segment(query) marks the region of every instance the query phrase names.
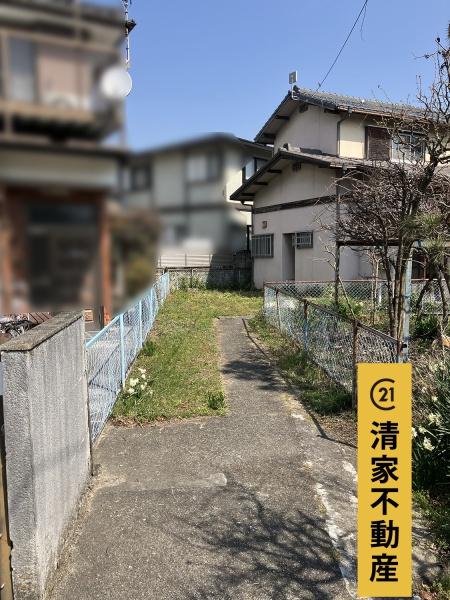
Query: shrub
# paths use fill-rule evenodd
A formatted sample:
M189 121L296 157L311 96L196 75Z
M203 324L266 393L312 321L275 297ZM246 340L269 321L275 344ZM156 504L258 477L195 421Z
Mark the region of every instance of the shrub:
M437 338L440 330L438 317L435 315L429 314L431 315L423 315L419 317L415 320L412 333L412 337L419 340L433 340Z
M413 480L415 489L426 489L436 492L442 491L442 485L450 485L450 379L448 375L450 364L450 357L439 354L429 354L419 357L414 363L414 416L413 439Z

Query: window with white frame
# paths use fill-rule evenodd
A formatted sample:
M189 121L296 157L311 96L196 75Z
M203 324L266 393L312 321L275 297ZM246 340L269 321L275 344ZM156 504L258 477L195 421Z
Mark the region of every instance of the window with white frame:
M392 138L392 159L402 161L415 161L422 160L425 155L425 144L423 136L418 135L414 133L402 132L401 133Z
M313 231L305 231L303 232L296 232L292 234L293 245L296 249L313 248Z
M253 235L251 247L252 247L252 256L255 258L264 258L273 257L273 234L264 234L262 235Z

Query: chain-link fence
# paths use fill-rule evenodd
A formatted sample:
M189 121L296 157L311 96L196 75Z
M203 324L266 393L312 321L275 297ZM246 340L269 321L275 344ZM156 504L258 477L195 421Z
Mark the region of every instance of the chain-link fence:
M394 363L398 361L400 344L397 340L373 328L362 324L355 320L348 319L328 309L285 289L279 284L266 284L264 290L264 312L266 320L301 346L311 359L327 373L332 380L340 384L349 392L355 392L356 378L356 363L363 362Z
M349 312L354 312L355 317L364 322L383 328L388 327L388 282L384 280L366 279L368 280L352 280L340 281L338 287L338 301L348 306ZM326 307L332 308L335 303L335 281L286 281L284 282L271 282L267 284L301 299L306 298ZM412 280L411 303L413 315L420 309L423 314L440 314L442 310L442 303L439 282L435 280ZM448 293L444 281L442 288L448 297Z
M202 289L245 289L251 286L251 269L244 267L188 267L184 268L169 268L165 270L169 273L170 281L170 290L195 288Z
M168 272L160 277L152 287L126 310L117 316L104 328L86 343L86 356L91 435L93 442L99 436L110 414L118 394L126 379L127 374L133 361L140 350L148 334L152 328L157 314L160 307L169 293L169 276Z

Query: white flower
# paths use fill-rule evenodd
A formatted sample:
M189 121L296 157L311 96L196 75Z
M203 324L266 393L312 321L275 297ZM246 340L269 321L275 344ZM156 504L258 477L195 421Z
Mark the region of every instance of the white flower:
M135 393L135 388L130 386L129 390L128 388L128 393L131 395Z
M428 416L428 420L430 424L433 424L440 425L442 421L442 418L440 414L438 414L430 413Z
M431 399L433 402L437 402L438 399L436 395L433 395L431 398Z
M147 387L143 384L141 384L140 387L141 390L145 390L145 387Z
M429 439L430 438L425 437L423 442L423 446L426 450L430 451L434 450L435 447L434 447Z
M140 374L144 374L146 373L146 369L142 367L139 367L138 370L142 373Z
M417 434L417 432L415 428L413 426L412 428L412 434L413 438L416 438Z
M419 432L423 434L427 432L427 431L423 426L419 426L418 429Z
M130 381L130 386L135 387L138 383L138 379L136 378L131 378Z

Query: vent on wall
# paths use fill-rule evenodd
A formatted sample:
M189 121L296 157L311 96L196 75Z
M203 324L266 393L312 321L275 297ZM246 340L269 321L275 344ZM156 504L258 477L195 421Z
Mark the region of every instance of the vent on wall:
M292 234L293 246L297 249L309 248L313 248L313 231L306 231L304 232L297 232Z

